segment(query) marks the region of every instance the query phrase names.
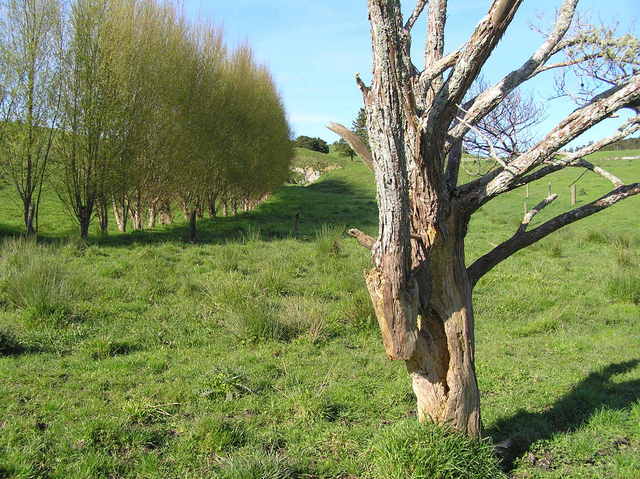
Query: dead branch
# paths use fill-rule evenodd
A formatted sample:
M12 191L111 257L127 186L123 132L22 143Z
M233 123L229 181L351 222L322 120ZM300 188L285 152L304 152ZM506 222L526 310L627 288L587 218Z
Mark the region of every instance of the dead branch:
M418 0L415 8L412 14L409 18L405 24L404 28L406 32L410 32L413 27L423 11L429 0Z
M460 104L465 93L476 78L480 70L484 64L511 22L523 0L495 0L492 4L487 15L478 25L463 49L450 76L447 80L444 87L440 90L434 102L434 108L430 114L432 118L441 118L447 125L455 114L455 105ZM445 112L445 117L440 116Z
M640 194L640 183L621 186L612 191L595 201L557 216L534 229L516 234L474 262L467 270L472 285L476 284L479 279L500 263L518 251L538 241L565 226L599 212L627 198Z
M535 216L547 206L558 198L558 194L552 194L543 200L525 214L521 223L515 235L520 235L525 233L530 223Z
M532 77L540 66L545 64L554 53L557 46L565 36L570 26L574 16L578 0L565 0L559 11L556 22L552 31L543 43L529 59L519 68L511 72L500 81L476 97L465 118L466 124L459 124L451 129L449 133L453 138L462 138L468 130L467 124L474 124L490 112L511 92L520 85Z
M327 128L342 137L372 171L373 169L373 158L369 149L358 135L341 124L332 122L327 125Z
M370 250L372 249L375 242L374 238L361 231L357 229L349 229L348 234L357 240L360 245Z
M521 177L549 159L561 148L597 123L609 117L615 112L629 104L640 100L640 73L628 81L625 85L612 88L597 97L589 104L576 110L559 123L547 136L531 149L509 162L507 167L500 171L491 172L481 178L461 187L461 191L466 195L470 203L477 207L485 203L496 196L511 189L512 185L518 183Z
M447 0L431 0L429 5L428 26L425 53L425 63L426 69L443 58L445 38L444 37L447 17Z
M364 82L361 78L359 73L356 73L355 77L356 83L361 91L365 99L368 94L370 90L370 89Z
M516 182L512 186L509 190L523 186L546 176L567 167L584 167L589 169L609 180L617 187L623 184L621 180L603 169L595 166L582 158L597 151L608 145L625 138L639 130L640 130L640 115L630 119L620 126L616 133L584 147L575 152L569 154L560 159L550 161L546 161L547 165L526 176L522 177Z

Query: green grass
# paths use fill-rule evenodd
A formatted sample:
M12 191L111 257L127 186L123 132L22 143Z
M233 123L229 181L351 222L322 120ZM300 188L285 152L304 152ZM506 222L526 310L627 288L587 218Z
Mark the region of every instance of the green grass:
M640 149L633 149L629 150L609 151L603 151L597 152L587 156L587 160L602 160L616 158L640 157Z
M349 157L341 155L336 152L332 152L328 154L318 152L303 148L295 148L295 156L292 165L295 167L307 168L308 167L322 171L328 168L342 167L355 162L361 162L356 156L353 161L349 159Z
M342 169L333 170L312 186L285 186L254 212L199 222L200 243L187 245L184 223L141 233L99 235L94 231L88 246L66 238L76 230L50 191L43 205L39 245L13 239L22 226L12 188L2 188L1 230L6 238L0 249L0 478L329 478L388 479L398 477L500 477L486 444L470 442L442 430L414 423L415 405L404 364L386 361L362 275L369 266L368 254L343 232L351 226L376 234L375 187L364 165L346 160ZM477 365L486 434L496 441L512 438L517 454L509 460L513 478L638 478L640 469L640 307L637 300L640 238L637 217L640 199L634 198L568 228L513 256L480 281L474 294L477 323ZM467 246L469 262L512 234L522 215L524 191L519 189L485 206L472 220ZM561 197L535 218L535 225L570 207L569 186L582 172L570 169L551 178L552 188ZM595 199L610 188L601 178L589 173L578 182L579 205ZM640 178L640 161L606 162L607 168L628 182ZM548 181L530 186L530 206L547 195ZM301 214L298 233L292 232L295 214Z

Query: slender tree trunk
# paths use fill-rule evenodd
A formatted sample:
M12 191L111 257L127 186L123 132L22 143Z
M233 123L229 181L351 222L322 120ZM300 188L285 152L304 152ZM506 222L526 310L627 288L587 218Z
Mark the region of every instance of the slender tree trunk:
M34 225L36 218L36 206L30 197L23 198L24 212L24 222L27 236L36 236L36 229Z
M86 206L80 206L78 213L78 218L80 229L80 235L83 240L88 240L89 233L89 229L91 217L91 209Z
M215 218L217 214L216 202L217 200L217 193L216 195L212 194L210 194L207 200L207 204L208 212L210 218Z
M223 216L226 217L228 216L228 205L227 200L224 200L222 203L223 212Z
M129 213L128 202L124 198L119 206L114 199L113 204L113 210L114 216L117 226L119 232L126 232L127 225Z
M138 193L135 198L135 202L133 204L129 203L129 210L134 230L139 231L143 230L144 226L144 210L142 198L140 193Z
M103 236L108 234L108 210L107 201L105 200L103 201L101 200L96 203L96 210L99 221L100 232Z
M196 242L197 232L197 211L196 209L192 209L188 216L189 220L189 242L193 242L192 243Z
M163 225L168 225L172 223L173 221L173 217L171 209L171 205L167 202L165 202L161 205L160 210L160 220Z
M152 201L149 207L148 214L148 223L147 223L149 228L154 228L156 225L156 223L159 211L158 204L159 200L155 200L153 201Z

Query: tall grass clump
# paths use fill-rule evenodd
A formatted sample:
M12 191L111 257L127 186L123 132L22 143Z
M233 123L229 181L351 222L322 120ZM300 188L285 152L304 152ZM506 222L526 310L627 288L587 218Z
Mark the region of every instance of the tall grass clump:
M42 246L31 240L17 239L7 241L2 244L0 251L0 287L5 301L16 308L27 310L35 317L44 317L67 311L73 298L77 295L77 290L68 271L52 247Z
M292 479L296 476L293 470L284 457L270 454L262 454L255 452L245 454L233 457L224 461L223 465L218 476L221 479Z
M637 271L625 269L620 269L607 281L607 292L610 298L615 301L635 304L640 306L640 277L637 273Z
M323 224L316 234L316 252L317 256L320 260L337 256L341 253L343 248L341 240L344 229L344 227L332 225Z
M462 434L444 429L433 424L421 424L414 420L406 420L385 429L373 439L371 454L371 479L506 479L489 443L470 439Z

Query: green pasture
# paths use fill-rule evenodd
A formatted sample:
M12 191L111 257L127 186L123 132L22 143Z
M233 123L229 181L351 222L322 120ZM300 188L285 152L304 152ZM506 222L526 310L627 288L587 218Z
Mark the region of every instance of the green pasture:
M492 441L512 440L511 455L502 466L506 476L522 479L545 478L638 479L640 468L640 198L633 198L562 230L502 263L476 286L477 360L486 442L477 444L438 428L416 425L414 399L403 363L386 361L362 275L369 266L368 253L344 234L349 226L376 233L377 213L372 175L361 163L342 158L311 158L341 165L310 186L284 186L257 210L232 217L200 220L198 244L186 244L187 227L184 222L143 232L92 236L87 245L76 240L76 228L53 193L47 192L41 211L39 242L21 240L20 206L10 186L2 185L0 273L0 478L118 478L351 479L501 478L490 450ZM528 200L523 188L489 203L473 217L466 250L469 263L514 233L521 219L525 200L530 208L551 190L561 197L534 219L534 226L570 207L569 185L576 182L578 206L608 192L610 184L592 173L570 168L530 187ZM603 161L602 165L627 182L640 181L640 161Z

